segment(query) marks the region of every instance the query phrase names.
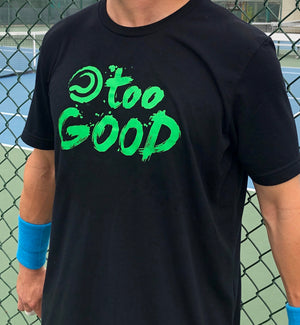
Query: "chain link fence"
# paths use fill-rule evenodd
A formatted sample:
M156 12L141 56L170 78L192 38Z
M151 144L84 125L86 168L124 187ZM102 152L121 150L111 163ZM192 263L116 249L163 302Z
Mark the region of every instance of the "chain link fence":
M26 120L34 86L34 74L40 44L45 33L54 23L94 2L93 0L0 0L0 214L0 325L41 324L37 317L28 317L17 311L17 296L15 288L18 266L15 256L17 245L17 216L25 161L31 151L19 138ZM281 280L272 257L255 192L249 188L246 199L243 220L241 248L242 246L241 266L242 286L241 325L275 324L286 325L287 321L285 309L286 298ZM239 1L221 1L217 3L230 10L240 18L255 25L273 38L282 67L287 88L298 130L300 135L300 0L257 0Z

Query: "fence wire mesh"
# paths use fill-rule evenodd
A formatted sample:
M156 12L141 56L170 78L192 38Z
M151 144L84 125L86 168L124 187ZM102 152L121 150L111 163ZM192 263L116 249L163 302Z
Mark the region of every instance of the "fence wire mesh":
M45 33L54 23L94 2L93 0L0 0L0 184L0 315L0 324L22 325L27 324L41 324L37 317L29 318L17 310L16 280L18 269L18 264L15 257L18 231L17 222L18 209L21 190L24 165L31 150L22 143L20 135L26 120L34 85L34 76L40 44ZM272 257L255 192L249 188L247 194L243 219L241 247L242 248L241 261L242 292L241 313L241 325L273 324L281 325L288 324L285 309L286 298L281 280ZM300 128L300 0L259 0L239 1L219 1L220 4L247 22L255 25L273 38L282 67L288 94L291 103L299 134Z

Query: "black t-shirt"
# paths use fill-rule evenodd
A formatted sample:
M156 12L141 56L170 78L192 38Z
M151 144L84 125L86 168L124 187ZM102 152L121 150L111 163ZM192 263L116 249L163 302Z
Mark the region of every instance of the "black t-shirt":
M22 139L31 146L41 149L55 149L56 187L50 248L43 302L42 325L238 325L240 310L240 269L239 264L241 219L248 173L258 184L273 185L286 181L300 173L300 164L296 130L272 40L263 33L208 0L192 0L175 13L154 24L131 28L117 25L107 16L105 0L103 0L56 24L45 36L40 55L34 97Z

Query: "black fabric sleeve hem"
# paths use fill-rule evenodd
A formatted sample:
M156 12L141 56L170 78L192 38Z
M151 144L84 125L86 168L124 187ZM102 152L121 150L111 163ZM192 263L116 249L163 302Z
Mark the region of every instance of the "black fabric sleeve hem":
M300 154L298 158L298 159L281 168L264 175L250 175L250 176L254 182L260 185L268 186L277 185L285 182L300 174Z
M54 148L54 141L52 140L41 138L33 135L25 131L22 132L21 138L26 144L34 148L44 150L53 150Z

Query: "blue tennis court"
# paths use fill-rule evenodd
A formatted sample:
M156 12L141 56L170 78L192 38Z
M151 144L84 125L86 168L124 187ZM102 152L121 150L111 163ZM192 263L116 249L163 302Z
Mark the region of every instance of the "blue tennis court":
M24 71L29 71L34 70L36 63L36 59L33 53L33 49L28 48L24 48L17 50L14 46L10 47L0 47L0 68L1 66L0 77L11 72L17 73L21 73Z
M46 32L44 31L26 32L28 31L21 31L17 32L0 32L0 77L6 76L11 73L18 74L20 73L34 71L37 65L37 58L40 46L43 38Z

